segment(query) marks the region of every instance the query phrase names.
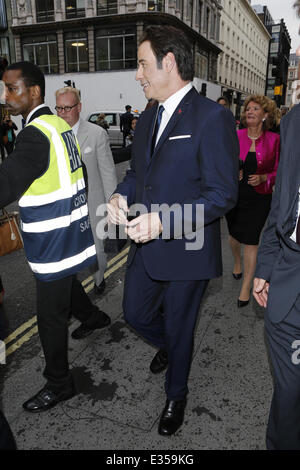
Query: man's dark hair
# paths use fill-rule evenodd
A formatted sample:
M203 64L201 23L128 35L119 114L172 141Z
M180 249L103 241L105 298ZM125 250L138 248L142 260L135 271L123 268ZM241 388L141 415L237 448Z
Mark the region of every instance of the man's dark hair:
M225 96L220 96L217 100L216 102L218 103L222 100L224 100L227 106L229 107L230 103L229 105L229 101L227 97Z
M175 58L179 74L182 80L187 81L192 81L194 76L193 44L192 45L183 31L172 26L168 25L161 25L159 26L150 26L146 28L140 41L140 44L146 41L150 42L152 51L156 57L158 69L162 67L162 60L169 52L173 53Z
M126 111L129 111L132 107L130 105L126 105L125 107Z
M40 87L42 100L45 96L45 78L43 72L34 64L30 62L17 62L6 67L6 71L13 70L20 70L25 86L28 87L37 85Z

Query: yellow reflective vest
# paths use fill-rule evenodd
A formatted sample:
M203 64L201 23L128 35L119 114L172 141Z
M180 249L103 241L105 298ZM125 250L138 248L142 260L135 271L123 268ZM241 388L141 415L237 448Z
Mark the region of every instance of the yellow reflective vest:
M48 281L56 280L76 273L85 267L96 262L96 252L88 215L88 208L79 145L69 125L62 119L54 115L42 115L30 122L27 126L33 126L46 136L50 144L49 164L45 173L35 180L19 200L21 227L26 255L30 266L36 277L41 280Z

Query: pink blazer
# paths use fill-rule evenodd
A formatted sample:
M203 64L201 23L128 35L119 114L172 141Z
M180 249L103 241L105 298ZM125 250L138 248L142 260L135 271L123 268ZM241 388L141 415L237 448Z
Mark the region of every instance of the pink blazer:
M256 140L256 148L257 170L256 174L267 174L267 181L253 188L260 194L271 194L275 181L279 161L280 147L280 137L278 134L268 131L264 131L260 138ZM244 161L246 158L251 146L252 142L248 135L248 131L246 127L245 129L237 130L240 147L240 153L239 158Z

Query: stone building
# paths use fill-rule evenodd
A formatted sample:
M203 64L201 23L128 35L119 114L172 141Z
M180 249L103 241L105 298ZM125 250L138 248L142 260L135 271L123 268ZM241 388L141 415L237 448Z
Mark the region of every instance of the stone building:
M220 51L218 47L220 18L221 11L219 1L215 0L60 0L11 0L12 14L12 30L15 38L16 60L30 60L40 66L46 74L58 74L84 72L99 72L111 70L128 70L136 68L136 57L137 43L144 27L149 24L171 24L183 28L192 40L195 56L195 73L198 78L215 83L217 82L217 58Z
M271 36L253 9L249 0L221 0L220 45L222 52L219 56L218 63L218 78L219 82L222 86L222 92L230 101L232 110L235 112L237 118L239 118L241 106L246 96L252 93L265 94L265 89L269 44Z

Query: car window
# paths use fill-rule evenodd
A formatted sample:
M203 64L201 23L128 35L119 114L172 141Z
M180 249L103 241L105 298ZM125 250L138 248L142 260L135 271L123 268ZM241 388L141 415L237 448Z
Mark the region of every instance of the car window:
M112 114L107 114L105 115L105 119L109 124L110 125L116 125L116 113L110 113Z
M109 114L105 114L105 119L111 127L111 125L113 126L117 125L117 117L116 119L117 114L115 113L107 113ZM94 123L97 121L99 114L101 114L101 111L99 111L99 113L95 113L90 116L88 120L90 120L88 121Z

